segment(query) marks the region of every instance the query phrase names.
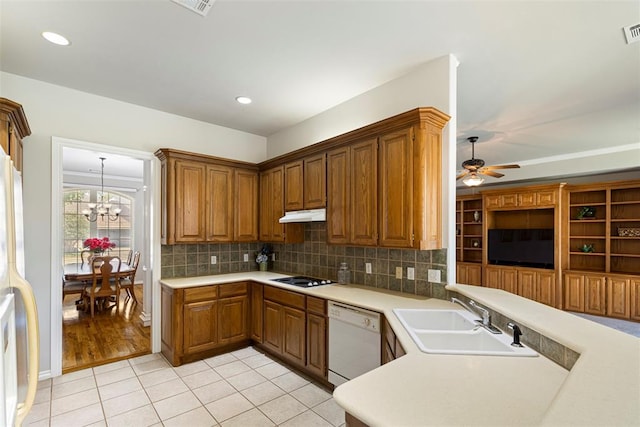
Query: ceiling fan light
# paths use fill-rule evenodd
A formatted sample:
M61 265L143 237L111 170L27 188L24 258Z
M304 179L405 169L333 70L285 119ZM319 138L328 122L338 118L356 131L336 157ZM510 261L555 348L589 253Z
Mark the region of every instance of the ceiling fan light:
M472 187L481 185L484 181L484 178L481 177L474 173L470 174L470 175L463 179L463 183L468 186Z

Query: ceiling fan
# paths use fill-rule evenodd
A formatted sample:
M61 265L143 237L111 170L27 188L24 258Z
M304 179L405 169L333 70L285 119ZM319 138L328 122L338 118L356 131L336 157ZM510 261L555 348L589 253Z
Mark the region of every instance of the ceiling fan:
M465 170L456 177L456 180L466 177L463 181L467 186L477 186L483 183L484 179L479 175L493 176L491 177L500 178L504 176L504 174L493 171L496 169L505 169L520 168L518 164L485 166L484 160L475 158L475 143L478 139L478 136L473 136L466 139L472 144L472 158L463 162L462 166Z

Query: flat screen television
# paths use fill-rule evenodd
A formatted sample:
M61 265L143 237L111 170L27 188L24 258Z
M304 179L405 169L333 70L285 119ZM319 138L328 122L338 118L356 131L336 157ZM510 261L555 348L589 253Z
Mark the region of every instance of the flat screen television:
M509 265L553 269L554 267L554 229L490 229L488 232L488 263L498 265Z

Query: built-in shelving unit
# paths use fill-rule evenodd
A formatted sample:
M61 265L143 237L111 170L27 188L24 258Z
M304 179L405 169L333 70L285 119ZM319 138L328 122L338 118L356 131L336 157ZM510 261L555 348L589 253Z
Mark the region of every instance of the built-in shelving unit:
M484 216L482 195L459 196L456 201L456 241L457 279L458 283L477 285L482 285L482 266L484 242L483 233L483 220Z

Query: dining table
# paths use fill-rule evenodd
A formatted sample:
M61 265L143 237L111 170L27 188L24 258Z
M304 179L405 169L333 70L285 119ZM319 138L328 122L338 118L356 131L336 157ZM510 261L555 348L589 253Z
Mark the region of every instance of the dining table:
M65 281L92 281L93 275L90 264L85 262L86 263L71 263L63 265L63 273ZM126 263L122 262L118 274L121 277L126 276L132 272L133 272L134 268ZM115 269L117 265L117 260L112 260L111 262ZM97 273L99 279L101 276L99 269Z

